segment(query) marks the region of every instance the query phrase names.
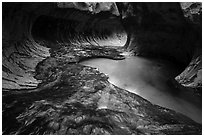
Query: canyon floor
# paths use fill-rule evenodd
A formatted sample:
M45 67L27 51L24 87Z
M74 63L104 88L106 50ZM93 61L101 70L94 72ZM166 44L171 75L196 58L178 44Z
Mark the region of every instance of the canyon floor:
M26 90L3 91L3 117L3 134L86 134L153 134L201 134L201 125L193 121L189 118L172 110L155 105L137 95L117 87L109 82L107 76L99 71L97 69L79 64L80 61L90 58L101 57L114 59L116 60L125 58L121 54L124 52L122 48L118 49L109 47L83 46L69 45L69 47L63 46L57 50L50 50L51 55L37 65L35 78L42 81L36 89Z

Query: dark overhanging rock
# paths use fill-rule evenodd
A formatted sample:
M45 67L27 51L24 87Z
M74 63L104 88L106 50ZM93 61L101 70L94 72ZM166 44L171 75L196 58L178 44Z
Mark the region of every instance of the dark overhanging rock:
M193 25L188 22L184 17L182 10L179 3L128 3L122 4L124 3L118 3L119 10L121 15L123 19L122 21L126 30L128 34L128 40L125 46L127 49L134 51L136 55L154 57L165 58L179 64L183 69L188 65L192 58L194 54L195 48L201 45L199 44L195 44L201 41L199 32L199 29L195 29Z
M46 16L53 19L57 17L62 20L68 18L71 14L70 20L81 23L77 26L82 27L87 27L86 30L90 29L89 26L91 22L95 18L92 18L96 16L95 20L99 20L97 19L97 15L91 15L91 13L86 13L86 11L82 12L75 9L66 9L58 8L56 3L3 3L3 12L5 13L3 16L3 66L4 70L3 77L4 78L3 83L3 89L25 89L32 88L36 87L39 82L33 78L33 74L36 64L49 55L49 49L45 47L55 47L53 43L48 41L37 41L37 39L34 40L31 32L34 24L37 19L41 16ZM100 45L96 39L106 39L107 37L106 35L92 34L92 37L77 37L77 42L83 38L89 44ZM113 19L113 23L115 27L121 26L117 19ZM84 19L89 19L87 23L83 25ZM97 28L97 21L91 26ZM121 34L122 29L118 30L115 29L114 31L119 31L118 34ZM58 39L58 43L62 37L60 35ZM30 69L25 72L24 68ZM109 23L104 19L107 25ZM116 38L117 38L117 35L112 36ZM106 31L110 31L106 27ZM24 58L26 56L32 58ZM15 72L14 75L10 74ZM54 33L59 33L58 31ZM11 73L6 73L10 71ZM103 20L100 24L102 24ZM14 59L13 61L12 55ZM30 62L29 64L26 62ZM64 39L67 40L67 38Z
M61 17L54 14L51 16L47 16L43 15L38 17L35 21L32 27L32 36L34 37L35 41L44 41L48 42L47 47L57 48L55 45L58 43L67 44L80 42L82 44L86 44L100 46L111 46L109 45L111 44L107 45L102 41L99 40L107 40L114 39L119 42L112 45L113 46L122 46L125 44L126 40L126 32L125 32L123 27L118 18L107 12L103 12L99 13L96 15L88 14L85 12L78 11L74 10L70 10L66 9L67 10L64 10L66 18L65 16L64 18L62 14ZM52 12L56 13L55 12L61 13L62 12L56 10ZM76 16L76 17L73 17L73 13ZM82 17L80 18L76 18L78 17ZM52 46L50 46L54 44L54 46Z
M176 77L176 80L184 86L189 88L194 89L195 93L200 95L201 93L202 95L202 45L202 39L201 41L202 33L202 10L201 3L197 3L191 2L193 3L181 3L182 8L184 13L184 15L189 23L192 24L192 25L197 32L196 38L197 36L197 38L194 44L195 50L191 61L182 73Z
M11 82L19 84L20 88L25 90L17 90L18 86L11 87L3 89L3 134L95 134L201 134L201 125L196 123L184 116L173 111L153 105L147 101L140 97L118 88L107 82L107 77L96 70L77 64L81 59L100 56L116 59L122 59L120 52L113 48L101 47L97 47L88 45L74 45L58 44L62 47L57 50L51 48L49 53L45 43L37 43L33 39L30 31L34 21L41 15L49 15L58 16L60 14L52 15L57 7L56 3L39 3L31 4L25 3L21 4L17 3L13 4L3 4L3 13L9 13L3 17L3 56L5 59L3 62L4 68L3 72L10 73L15 73L15 75L21 71L11 68L22 68L23 71L30 67L33 72L31 73L39 82L29 88L32 90L28 90L29 86L18 83L15 78ZM152 28L152 25L148 26L148 22L151 21L149 14L143 14L145 10L152 9L152 7L142 3L126 3L137 9L137 13L132 13L131 8L127 8L130 12L131 17L123 18L123 23L127 23L126 31L129 32L133 41L132 48L134 48L134 38L136 34L128 31L133 29L127 27L130 23L144 29L139 32ZM152 54L152 50L140 49L136 51L141 55L144 53ZM7 61L14 59L13 63L18 65L16 66L8 65ZM20 73L20 77L25 78L24 82L29 81L25 75ZM28 62L33 62L33 58L35 63L29 66ZM18 23L11 24L13 20L18 21ZM147 36L142 38L149 40ZM156 25L158 20L153 23ZM12 18L15 16L20 18ZM162 17L158 15L158 19ZM167 24L163 24L165 28ZM30 57L28 61L26 57ZM156 8L159 5L155 4ZM5 12L5 5L7 10ZM154 41L159 39L152 39Z

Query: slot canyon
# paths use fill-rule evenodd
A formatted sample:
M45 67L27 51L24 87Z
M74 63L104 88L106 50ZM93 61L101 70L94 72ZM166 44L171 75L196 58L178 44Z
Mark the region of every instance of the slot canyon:
M196 2L74 2L2 2L2 135L9 135L132 135L202 135L202 2Z

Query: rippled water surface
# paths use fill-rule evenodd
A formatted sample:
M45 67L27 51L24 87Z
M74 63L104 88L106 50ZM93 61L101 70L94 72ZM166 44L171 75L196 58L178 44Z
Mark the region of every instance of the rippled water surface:
M190 95L188 89L178 89L171 85L168 79L173 79L177 75L178 70L169 63L167 62L157 60L153 60L137 57L129 57L124 60L115 60L100 58L96 59L92 59L81 62L81 64L97 68L102 72L109 76L109 81L113 84L119 87L127 90L133 93L137 94L155 104L172 109L185 115L189 117L195 121L201 123L202 114L201 103L195 98Z

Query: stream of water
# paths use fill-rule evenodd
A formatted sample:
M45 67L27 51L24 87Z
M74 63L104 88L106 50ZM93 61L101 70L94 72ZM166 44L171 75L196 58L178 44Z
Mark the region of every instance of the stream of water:
M188 95L186 89L184 90L178 89L172 86L168 81L173 78L178 74L178 70L171 64L167 62L159 60L149 59L138 57L129 57L123 60L114 60L102 58L92 59L81 62L81 64L97 68L102 72L109 76L109 81L113 84L121 88L125 89L142 97L150 101L151 103L159 105L167 108L172 109L185 115L189 117L198 123L202 123L202 110L201 103L194 98L190 95Z

